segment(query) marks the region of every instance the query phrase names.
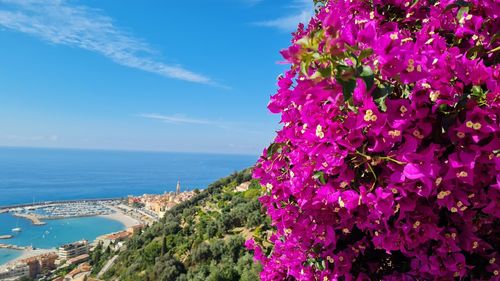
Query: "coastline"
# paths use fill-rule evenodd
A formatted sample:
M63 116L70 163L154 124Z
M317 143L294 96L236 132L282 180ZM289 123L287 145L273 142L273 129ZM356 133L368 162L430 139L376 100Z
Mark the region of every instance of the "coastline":
M22 260L41 255L54 252L57 252L56 248L53 248L49 249L35 249L19 250L20 254L20 255L13 259L3 264L0 264L0 269L1 269L14 264Z
M105 215L100 215L96 216L99 217L113 220L117 221L121 223L126 227L124 228L129 228L141 224L139 221L119 211L115 211L117 212L111 214Z
M20 256L16 259L11 261L11 262L15 262L20 260L30 258L36 256L53 252L57 252L56 248L53 248L49 249L39 249L23 250Z
M26 249L10 249L17 251L21 254L20 255L0 265L0 269L18 262L25 259L36 256L52 252L57 252L57 248L55 247L53 248L48 248ZM141 224L139 221L125 214L118 209L111 207L115 213L105 215L85 216L80 217L96 217L103 218L119 222L123 225L124 230L131 227L136 226ZM21 216L21 218L32 221L28 217ZM6 239L4 243L9 246L8 239ZM114 232L102 234L107 235ZM94 241L100 237L97 236ZM88 242L93 242L92 240Z

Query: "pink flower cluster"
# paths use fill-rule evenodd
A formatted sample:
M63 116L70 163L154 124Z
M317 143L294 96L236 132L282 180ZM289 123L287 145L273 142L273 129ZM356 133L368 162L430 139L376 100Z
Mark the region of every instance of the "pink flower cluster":
M253 250L256 258L263 266L261 280L500 280L500 147L499 20L500 2L492 0L332 0L319 3L316 14L307 27L300 26L289 48L281 52L292 68L279 78L279 89L268 106L272 112L281 114L282 129L256 165L254 175L268 190L261 200L276 229L268 243L255 240L247 240L247 247Z

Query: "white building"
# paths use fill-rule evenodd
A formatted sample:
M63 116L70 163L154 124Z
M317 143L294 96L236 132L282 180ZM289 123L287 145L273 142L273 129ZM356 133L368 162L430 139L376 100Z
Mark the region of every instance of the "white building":
M58 253L60 261L61 260L68 260L75 257L89 253L89 244L87 240L82 240L76 242L60 246L58 249Z
M27 264L23 263L19 263L12 266L10 266L0 270L0 280L11 281L19 280L24 277L29 277L29 267Z

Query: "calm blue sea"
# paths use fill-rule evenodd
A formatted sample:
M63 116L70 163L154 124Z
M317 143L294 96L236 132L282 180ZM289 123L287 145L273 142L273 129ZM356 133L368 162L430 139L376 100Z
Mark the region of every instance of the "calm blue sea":
M148 193L158 193L175 190L177 180L180 180L182 189L206 188L210 183L235 171L253 166L258 156L248 156L180 153L136 152L84 150L19 148L0 148L0 206L51 200L118 197ZM123 229L122 223L96 217L48 221L46 226L33 226L29 221L15 218L8 214L0 214L0 234L11 234L11 229L17 226L23 227L23 231L11 239L0 242L22 245L32 245L38 248L53 248L61 244L83 239L93 240L98 236ZM0 265L19 256L20 252L0 249Z
M35 201L111 197L118 197L130 195L140 195L146 193L158 193L175 190L177 180L181 181L181 188L205 188L210 183L235 171L252 166L257 161L257 156L174 153L107 151L87 150L52 149L18 148L0 148L0 206L13 204L28 203Z

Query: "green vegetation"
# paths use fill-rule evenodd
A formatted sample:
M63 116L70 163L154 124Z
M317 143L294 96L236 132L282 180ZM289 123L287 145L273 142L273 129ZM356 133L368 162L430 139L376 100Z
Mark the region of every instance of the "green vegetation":
M91 273L94 275L98 274L104 266L108 260L112 258L114 254L113 254L109 245L105 249L101 241L95 248L92 252L90 258L90 264L92 265L92 269Z
M261 211L261 207L257 199L261 193L261 186L257 183L252 181L248 190L243 192L235 192L235 187L252 179L250 170L246 170L217 181L188 201L182 203L171 209L161 221L147 228L140 234L134 235L127 243L127 249L121 252L115 264L103 277L107 280L118 278L123 281L134 280L159 280L178 281L191 280L208 281L241 280L247 281L259 279L260 266L253 262L253 256L244 248L244 241L255 235L260 236L270 230L269 221Z
M58 268L53 274L53 276L56 276L63 277L69 273L70 272L78 266L74 265L68 265L70 266L66 266Z

